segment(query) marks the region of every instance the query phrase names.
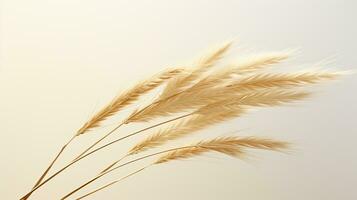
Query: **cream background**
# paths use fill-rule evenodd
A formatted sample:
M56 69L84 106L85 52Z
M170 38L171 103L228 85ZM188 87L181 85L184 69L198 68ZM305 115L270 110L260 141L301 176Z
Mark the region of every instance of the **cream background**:
M300 53L286 65L285 70L299 70L299 64L313 63L329 58L335 58L328 68L341 70L356 69L357 64L356 25L356 0L322 0L300 1L286 0L176 1L70 0L53 1L43 0L3 0L1 6L0 128L1 140L0 191L1 199L15 199L27 191L60 147L93 112L105 104L118 92L168 66L184 63L191 60L206 48L232 37L237 37L236 54L243 52L259 52L280 50L299 47ZM154 167L96 195L91 199L197 199L214 200L218 199L271 200L284 199L288 200L315 199L333 200L338 199L350 200L357 199L356 188L357 183L356 114L356 75L349 75L339 81L316 87L318 94L309 101L294 106L270 109L264 109L205 132L211 136L242 129L241 134L267 136L295 142L295 149L290 155L260 152L247 163L222 156L210 155L190 160ZM101 156L83 161L79 168L69 170L34 195L32 199L56 199L80 183L113 159L120 156L129 144L122 143L109 151L101 152ZM110 127L84 136L81 143L76 142L64 156L66 160ZM122 134L131 130L138 130L137 126L122 128ZM127 168L114 176L119 177L131 168ZM105 124L114 124L117 119Z

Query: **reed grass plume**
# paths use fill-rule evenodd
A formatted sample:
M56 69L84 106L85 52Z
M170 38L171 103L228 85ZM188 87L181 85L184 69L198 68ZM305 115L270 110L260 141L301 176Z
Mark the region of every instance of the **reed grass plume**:
M214 139L206 141L202 141L192 145L189 145L192 147L176 150L168 153L158 158L155 164L159 164L168 162L174 160L185 159L200 155L204 153L212 151L220 153L234 157L242 157L245 153L246 149L252 148L255 149L262 149L267 150L280 151L288 148L289 144L290 143L265 138L247 137L219 137Z
M212 73L200 80L195 84L185 90L175 94L165 99L161 99L145 107L145 108L136 110L126 121L127 123L132 122L147 122L159 117L168 116L177 113L196 109L202 106L222 100L224 100L232 96L248 91L275 88L291 88L320 82L324 80L330 80L335 78L340 74L335 72L316 72L294 73L264 74L259 73L255 74L248 73L246 76L242 76L238 78L232 76L235 74L239 74L239 69L234 68L226 69L224 68L220 71ZM286 58L286 55L282 55L267 59L273 62L257 60L257 66L273 64ZM243 67L243 72L247 69Z
M216 48L206 55L205 55L193 64L194 67L191 69L186 69L186 73L182 73L182 74L170 80L158 99L159 100L167 99L168 98L184 90L200 78L202 75L213 67L215 63L217 63L229 49L232 44L232 42L228 42Z
M271 90L267 91L256 91L248 94L240 95L233 97L204 106L193 113L188 119L186 118L182 119L175 123L153 134L137 144L129 152L129 154L135 154L151 148L157 147L162 145L169 141L175 140L192 134L207 127L239 116L246 112L247 107L258 107L275 106L303 99L309 95L309 93L305 92L284 91L278 90Z
M288 148L290 144L286 142L265 138L247 137L232 137L218 137L210 140L202 141L198 142L194 144L177 148L174 148L145 156L137 159L140 160L145 158L159 155L164 154L157 159L153 163L143 167L121 178L108 183L79 197L78 199L82 199L92 195L113 185L152 166L165 163L171 161L185 159L201 155L208 152L216 152L238 158L243 158L247 156L246 149L256 149L276 151L282 151ZM130 161L108 171L105 171L93 179L88 182L90 182L99 178L114 171L124 165L132 163ZM72 192L64 197L68 197L74 193ZM81 186L80 185L79 189L83 188L86 184L85 184Z
M125 92L118 96L96 114L78 130L77 135L83 134L89 130L99 126L102 121L111 116L115 114L122 109L127 106L135 102L141 96L149 92L154 89L160 85L164 82L183 72L183 69L174 69L170 70L167 70L144 81L136 85L131 89Z
M90 156L95 156L96 152L121 142L130 137L150 131L145 137L140 138L135 145L125 151L124 156L119 158L109 165L103 166L103 170L91 179L65 195L62 199L66 199L102 177L111 175L113 171L130 164L149 157L157 157L152 165L160 164L201 155L208 152L216 152L230 156L240 158L246 155L249 149L257 149L273 151L284 151L291 145L287 142L254 136L250 137L240 137L236 136L220 137L196 142L188 146L176 146L172 144L172 148L166 147L172 142L177 142L184 137L188 138L194 134L209 131L209 127L240 117L248 113L253 108L258 108L278 106L294 103L305 99L314 93L310 90L310 85L335 79L342 74L340 72L318 71L274 73L268 71L268 67L275 66L289 58L292 54L288 51L274 52L253 56L243 62L232 63L227 61L225 57L232 46L232 42L226 42L212 50L188 67L169 69L139 83L130 89L120 94L88 120L77 132L74 137L93 131L98 127L102 126L102 122L130 105L136 106L134 111L124 117L125 121L119 122L117 126L91 145L85 151L74 157L73 161L53 173L50 177L46 178L47 174L59 158L63 151L73 139L66 143L32 189L20 199L25 200L29 198L32 194L71 166ZM145 122L145 127L135 132L126 134L121 131L122 136L101 146L99 144L123 125ZM143 95L151 93L155 89L159 91L157 97L146 105L140 106L135 105ZM119 179L80 197L81 199L113 185L123 179ZM148 155L140 156L143 152L150 149L158 151ZM139 156L132 160L122 163L126 158L134 156ZM128 177L140 172L138 171L124 177ZM140 171L148 167L143 166ZM89 152L92 148L96 148Z

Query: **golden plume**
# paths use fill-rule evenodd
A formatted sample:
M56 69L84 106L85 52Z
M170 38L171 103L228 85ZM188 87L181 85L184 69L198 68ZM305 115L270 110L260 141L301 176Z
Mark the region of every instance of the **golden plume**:
M288 148L289 143L270 139L264 139L253 137L230 137L219 137L212 140L198 142L198 143L191 145L191 147L179 149L168 153L158 158L155 164L159 164L164 163L175 160L185 159L200 155L204 153L213 151L234 157L240 157L245 154L245 150L248 148L268 150L279 151L283 150Z
M125 92L118 96L110 103L102 109L96 114L88 121L78 130L77 135L82 134L89 130L99 126L102 121L111 116L115 114L123 108L131 104L137 100L141 96L156 88L157 87L167 80L170 79L179 74L184 70L181 69L170 69L172 70L167 70L157 75L156 75L149 79L145 80L140 83L136 85L131 89Z

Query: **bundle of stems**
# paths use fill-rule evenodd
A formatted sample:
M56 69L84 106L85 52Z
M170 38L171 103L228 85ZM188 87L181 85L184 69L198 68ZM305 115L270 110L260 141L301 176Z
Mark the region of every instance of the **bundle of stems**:
M248 155L246 150L253 149L283 151L289 147L288 143L267 138L251 137L240 137L234 136L213 138L209 140L199 141L190 145L185 145L157 151L120 164L124 158L138 155L150 149L162 148L166 144L194 134L209 127L240 116L246 114L252 108L277 106L290 103L304 99L312 93L301 88L305 86L336 78L340 73L336 72L318 71L287 73L270 73L262 72L266 68L284 61L291 55L287 51L262 54L244 62L229 64L222 62L224 56L232 46L232 42L226 42L211 51L186 68L179 67L166 70L141 82L119 95L87 121L60 150L52 161L35 183L31 190L20 199L26 200L37 190L64 171L85 158L128 138L153 129L153 133L144 138L130 149L123 156L107 166L93 178L76 188L60 199L66 199L100 178L108 175L122 167L150 157L158 157L156 161L130 174L83 195L76 199L82 199L102 190L149 167L171 161L193 157L209 152L217 152L238 158ZM159 89L160 93L154 100L143 107L139 107L111 130L73 158L73 160L48 177L48 174L68 146L75 140L101 126L105 120L138 101L144 95L153 91L155 89ZM148 122L165 117L170 118L153 124L140 130L122 136L99 146L109 136L116 133L121 126L133 123Z

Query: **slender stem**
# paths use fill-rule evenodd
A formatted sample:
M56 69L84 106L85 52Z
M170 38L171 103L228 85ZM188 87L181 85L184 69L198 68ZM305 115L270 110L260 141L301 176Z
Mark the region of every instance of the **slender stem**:
M32 188L33 189L40 184L41 184L42 181L48 173L60 156L64 151L69 144L76 138L76 135L75 135L63 146L62 147L50 164L42 174L35 184ZM24 197L21 199L25 200L29 198L31 194L29 194Z
M43 179L49 171L60 156L62 153L66 148L74 139L76 136L75 134L61 149L54 159L50 164L43 174L41 176L33 187L33 188L40 184Z
M94 147L96 145L99 143L114 132L120 127L124 124L126 124L130 123L129 119L131 119L151 106L160 102L167 99L171 98L180 94L185 91L181 91L164 99L160 100L148 105L143 109L142 109L137 113L132 116L116 127L111 131L94 143L89 147L73 160L70 164L58 171L59 173L63 171L66 168L70 166L88 155L89 155L103 148L123 139L128 138L124 137L117 140L112 143L108 143L108 144L96 149L93 151L85 155L84 154ZM33 187L31 191L25 196L20 199L22 200L26 200L32 193L34 191L38 189L40 185L42 180L52 167L55 162L58 158L61 153L63 152L66 147L77 135L75 135L61 150L49 167L40 178ZM165 123L172 121L191 115L193 113L179 117L173 120L170 120L166 122ZM137 134L136 132L135 134L131 134L129 137L134 135ZM164 123L161 123L157 125L158 126ZM150 128L152 128L157 127L155 126L154 126ZM148 129L144 129L143 131L147 130ZM49 179L46 180L49 181ZM57 172L56 175L58 174ZM53 175L52 178L54 177Z
M89 196L95 193L108 187L118 182L117 180L115 181L114 181L99 188L98 188L95 190L80 197L75 200L79 200Z
M118 160L114 162L110 165L100 172L101 173L103 173L109 170L122 160L129 156L131 154L127 154L123 156L123 157Z
M142 171L148 167L152 165L148 165L148 166L142 168L134 172L133 172L126 176L117 180L110 182L110 183L96 189L76 199L77 200L79 200L89 196L106 188L110 186L115 184L116 183L121 181Z
M77 200L80 199L84 198L92 194L94 194L94 193L106 188L115 183L130 176L135 174L144 169L144 168L141 169L135 172L130 174L123 178L116 181L114 181L102 187L97 189L97 190L87 194L78 198ZM131 154L125 154L124 156L119 159L108 166L98 174L98 176L104 173L109 170L118 163L130 155Z
M91 151L84 155L85 156L86 156L102 149L112 145L122 140L133 136L145 131L162 125L179 119L192 115L192 113L188 114L187 114L177 117L176 118L165 121L151 126L140 130L123 137L108 143L97 148Z
M101 174L92 179L81 186L77 188L60 199L63 200L69 197L70 196L71 196L78 191L89 184L93 182L101 177L105 175L105 173Z
M149 127L142 129L126 136L120 138L104 145L93 150L89 152L74 160L67 165L56 172L51 176L35 187L29 192L20 199L21 200L26 200L28 195L30 195L35 191L37 190L46 183L65 170L74 164L86 157L98 151L107 147L120 141L135 135L155 127L174 121L188 116L192 114L186 114L170 120L165 121Z
M125 123L121 123L113 129L101 138L95 142L80 154L73 160L75 160L81 157L82 156L95 146L103 140L109 136L122 126Z
M92 179L88 181L80 186L63 197L60 199L63 200L71 196L75 193L91 183L105 175L114 171L122 167L141 160L151 157L161 154L166 153L172 151L188 148L192 148L194 146L185 146L183 147L174 148L166 150L165 150L155 153L150 154L145 156L140 157L122 164L118 166L104 172L96 176Z

